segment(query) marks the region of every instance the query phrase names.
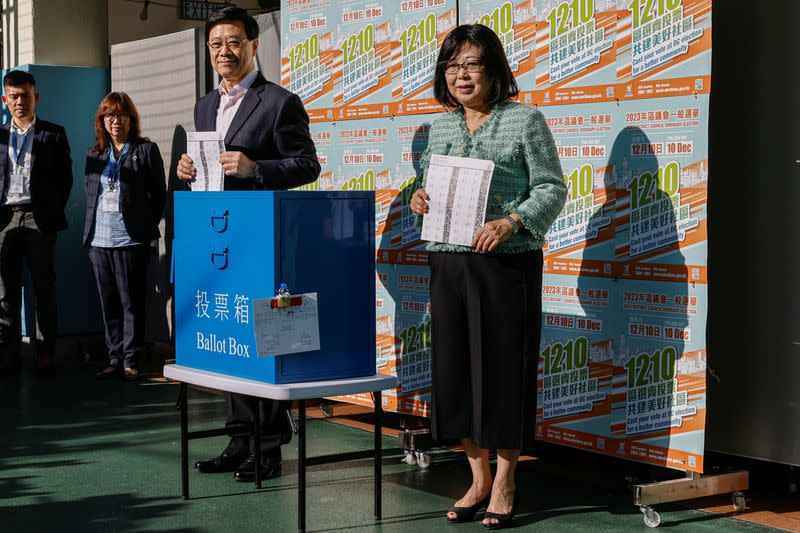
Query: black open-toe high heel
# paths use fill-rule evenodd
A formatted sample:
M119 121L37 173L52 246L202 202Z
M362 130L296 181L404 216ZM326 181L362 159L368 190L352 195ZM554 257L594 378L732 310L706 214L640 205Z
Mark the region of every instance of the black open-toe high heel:
M474 521L476 515L480 509L488 505L490 494L474 505L469 507L462 507L454 506L449 509L446 517L448 522L455 523L469 522ZM452 511L455 515L452 519L449 515Z
M485 528L494 530L509 527L513 522L515 518L516 510L520 497L519 487L515 490L514 502L509 512L504 514L496 513L487 511L484 515L484 519L496 519L498 523L488 523L482 522L482 524Z

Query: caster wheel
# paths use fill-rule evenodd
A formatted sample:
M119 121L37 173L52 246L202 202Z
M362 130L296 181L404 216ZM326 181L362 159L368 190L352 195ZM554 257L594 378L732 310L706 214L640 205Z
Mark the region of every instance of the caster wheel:
M320 406L322 413L325 418L329 418L333 417L334 413L334 409L332 404L326 403L322 403Z
M648 527L653 528L657 528L661 522L661 518L659 513L650 507L642 507L641 510L644 516L644 524Z
M425 452L419 451L414 453L415 455L417 464L421 469L425 469L429 467L431 463L431 455Z
M732 499L733 503L734 511L739 512L747 509L747 505L745 495L741 492L736 492L732 494Z
M417 460L415 456L414 452L408 451L406 451L404 457L401 461L402 462L407 463L405 464L413 465L417 464Z

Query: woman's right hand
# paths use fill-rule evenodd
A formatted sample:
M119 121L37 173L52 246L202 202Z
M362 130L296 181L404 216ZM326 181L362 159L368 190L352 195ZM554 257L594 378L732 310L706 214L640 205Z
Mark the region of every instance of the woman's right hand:
M412 196L410 203L410 207L413 212L417 214L422 215L429 213L429 207L427 203L430 199L426 192L421 188L416 190Z

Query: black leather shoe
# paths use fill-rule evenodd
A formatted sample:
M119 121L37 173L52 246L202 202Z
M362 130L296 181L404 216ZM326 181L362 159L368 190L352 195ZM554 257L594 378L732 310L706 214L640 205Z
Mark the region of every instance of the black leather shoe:
M489 502L491 493L471 507L464 507L454 506L449 509L446 516L448 522L457 523L468 522L472 522L479 511L487 506ZM448 516L451 511L455 515L452 517Z
M487 511L484 515L484 520L482 523L483 527L487 529L504 529L510 527L515 519L516 511L520 497L520 491L517 487L512 506L509 512L504 514L489 512ZM492 518L498 521L494 523L487 523L486 520L491 520Z
M121 378L121 373L118 367L108 366L104 370L96 372L96 380L108 380L117 379Z
M212 473L231 472L236 470L248 456L247 450L238 451L227 448L217 457L212 459L197 461L193 467L202 473Z
M239 466L234 473L234 480L241 482L255 482L256 478L255 469L255 454L251 453ZM282 457L271 457L269 458L262 458L261 471L261 480L268 479L280 473L282 469Z

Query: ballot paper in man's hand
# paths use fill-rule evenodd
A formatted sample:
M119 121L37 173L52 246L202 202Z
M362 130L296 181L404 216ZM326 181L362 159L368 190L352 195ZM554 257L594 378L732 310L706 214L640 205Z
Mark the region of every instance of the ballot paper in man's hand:
M432 155L426 179L425 190L429 197L429 212L424 216L421 236L422 240L467 246L471 246L475 234L484 225L488 195L495 164L490 160L438 155Z
M225 151L224 139L217 132L187 132L187 153L192 160L196 170L195 180L190 183L192 191L222 191L224 187L224 170L219 160L221 153Z

